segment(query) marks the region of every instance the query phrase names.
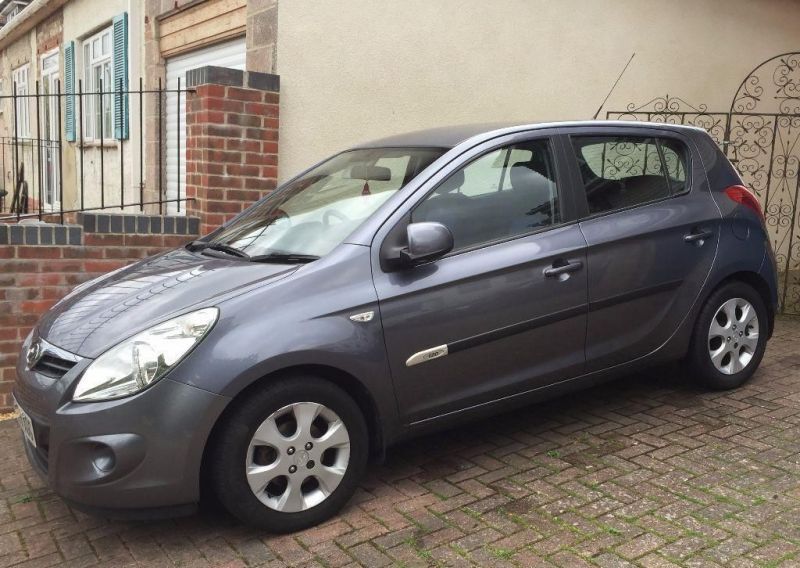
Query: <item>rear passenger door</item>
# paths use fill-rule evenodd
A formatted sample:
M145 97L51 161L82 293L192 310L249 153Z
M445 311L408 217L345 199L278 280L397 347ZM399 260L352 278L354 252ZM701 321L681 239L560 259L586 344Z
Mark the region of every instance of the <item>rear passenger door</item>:
M587 371L596 370L644 356L662 345L690 312L712 267L718 242L721 218L710 192L704 170L691 141L677 133L659 129L594 127L573 130L570 134L567 145L570 154L583 217L579 224L587 243L589 308L587 324Z

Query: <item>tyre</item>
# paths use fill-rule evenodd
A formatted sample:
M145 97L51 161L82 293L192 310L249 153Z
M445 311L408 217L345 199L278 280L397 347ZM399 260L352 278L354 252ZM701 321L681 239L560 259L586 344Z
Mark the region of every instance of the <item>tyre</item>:
M320 378L309 376L296 376L280 379L247 396L231 410L215 435L208 465L211 484L221 504L232 514L246 524L275 533L294 532L320 523L337 513L354 493L366 467L368 456L368 433L365 420L357 404L340 388Z
M762 360L766 347L768 324L768 313L760 294L749 285L742 282L730 282L722 286L710 296L701 310L695 324L688 360L690 370L703 385L716 390L725 390L739 387L753 375Z

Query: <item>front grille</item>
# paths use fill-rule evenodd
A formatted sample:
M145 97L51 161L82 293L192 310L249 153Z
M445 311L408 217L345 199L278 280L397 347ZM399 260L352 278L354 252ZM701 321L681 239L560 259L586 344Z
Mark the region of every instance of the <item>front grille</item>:
M32 370L52 378L61 378L71 369L75 366L76 362L63 359L48 353L45 353L36 364Z
M77 363L81 361L81 357L51 344L41 338L36 338L30 345L26 354L25 354L30 370L51 378L58 379L62 377L70 371Z

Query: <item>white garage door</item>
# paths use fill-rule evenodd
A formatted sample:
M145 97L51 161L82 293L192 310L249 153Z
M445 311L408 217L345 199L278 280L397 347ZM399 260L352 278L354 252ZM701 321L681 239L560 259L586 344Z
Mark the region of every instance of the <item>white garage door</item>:
M167 113L166 128L166 165L167 199L171 200L185 197L186 187L185 181L186 163L186 107L185 93L181 93L179 102L177 92L179 78L181 89L186 87L186 74L188 70L205 66L216 66L241 70L245 69L246 54L245 37L201 49L167 59L166 66L167 87L166 104ZM178 213L178 203L172 202L167 204L167 214L174 214ZM180 203L180 214L185 214L185 203ZM180 117L180 130L177 124Z

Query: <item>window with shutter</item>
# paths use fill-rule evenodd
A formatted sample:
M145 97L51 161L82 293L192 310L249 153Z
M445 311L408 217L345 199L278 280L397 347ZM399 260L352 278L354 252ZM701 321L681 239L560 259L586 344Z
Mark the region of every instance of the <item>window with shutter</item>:
M114 137L118 139L127 139L129 135L129 112L128 81L128 20L127 13L122 13L113 19L113 55L114 109Z
M64 68L65 90L66 95L65 102L65 123L66 137L67 141L75 142L76 138L75 97L75 45L72 40L64 45Z
M114 132L114 104L112 94L113 90L112 37L113 25L82 41L83 43L83 71L84 75L83 90L85 95L82 113L84 124L83 128L84 138L88 140L111 139Z

